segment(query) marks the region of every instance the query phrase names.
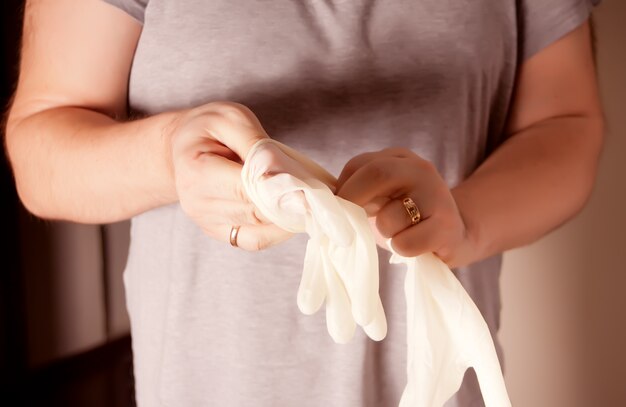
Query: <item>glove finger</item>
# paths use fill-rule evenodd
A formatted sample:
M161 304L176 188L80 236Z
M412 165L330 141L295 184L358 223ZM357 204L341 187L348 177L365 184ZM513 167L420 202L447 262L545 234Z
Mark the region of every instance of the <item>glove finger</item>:
M376 312L373 321L363 327L364 331L371 339L376 341L380 341L384 339L387 333L387 323L382 303L378 297L376 308Z
M346 261L345 268L338 271L343 280L352 304L352 313L356 322L363 327L369 324L375 319L379 298L379 272L378 257L375 239L368 223L363 221L366 217L364 210L360 207L348 201L341 200L341 204L350 223L356 234L350 250L351 256L344 254Z
M326 296L326 290L324 276L324 271L320 251L320 244L318 238L312 238L308 241L305 255L302 275L297 297L297 303L301 312L307 315L313 314L319 310Z
M330 260L324 246L321 250L324 271L324 275L327 289L326 304L326 319L328 331L333 340L337 343L346 343L353 337L356 326L354 319L352 318L350 301L345 289L334 268Z
M320 226L324 234L328 236L331 241L340 246L349 246L353 241L355 232L345 215L342 206L337 198L322 182L315 180L308 180L310 188L304 190L307 202L314 218Z

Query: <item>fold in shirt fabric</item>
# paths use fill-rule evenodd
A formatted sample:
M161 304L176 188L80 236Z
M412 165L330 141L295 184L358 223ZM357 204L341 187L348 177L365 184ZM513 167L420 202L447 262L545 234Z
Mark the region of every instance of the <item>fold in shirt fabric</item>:
M325 302L328 333L337 343L346 343L351 339L357 324L374 340L381 340L386 336L387 325L379 292L378 260L375 240L364 209L333 194L334 177L310 159L287 146L271 139L263 139L255 144L246 157L242 171L243 185L251 200L268 219L288 232L309 234L297 302L300 309L305 314L315 313ZM494 346L488 327L478 309L446 264L430 252L410 259L394 253L389 262L406 264L405 291L407 310L407 384L400 401L400 407L440 407L460 388L466 368L474 367L486 407L511 406Z

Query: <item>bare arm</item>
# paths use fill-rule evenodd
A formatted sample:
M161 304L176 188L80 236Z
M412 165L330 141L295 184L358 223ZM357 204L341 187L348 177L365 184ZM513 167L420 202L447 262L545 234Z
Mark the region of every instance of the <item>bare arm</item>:
M525 62L521 69L507 130L509 137L470 177L451 191L434 166L408 149L393 148L357 156L346 165L338 181L338 195L369 208L368 215L375 217L376 229L383 238L390 238L393 249L408 258L427 252L434 252L451 267L463 266L511 248L532 242L558 226L578 212L589 197L594 181L603 138L603 119L598 96L588 24L585 24ZM402 202L402 197L408 197L417 203L423 220L413 225Z
M57 0L53 1L31 0L26 4L20 78L7 124L7 149L14 171L18 192L25 206L36 215L47 218L64 219L87 223L108 222L124 219L153 207L172 202L176 199L171 173L167 164L168 144L162 135L163 129L175 118L173 113L163 114L139 121L120 123L113 119L125 119L128 76L141 25L126 14L98 0Z
M8 120L6 146L13 169L19 195L28 210L40 217L86 223L103 223L121 220L162 205L179 202L183 211L209 236L227 242L232 225L241 225L237 244L248 251L262 249L288 238L289 234L264 219L245 195L240 179L241 159L258 139L268 137L255 115L245 106L227 101L215 101L193 108L158 114L144 119L124 122L125 118L129 71L142 26L123 12L99 0L28 0L26 8L20 79Z
M462 255L460 263L471 262L505 250L530 243L562 224L582 209L592 190L603 143L604 123L597 87L589 23L585 24L529 59L521 68L517 89L507 131L510 136L468 179L452 191L473 242Z

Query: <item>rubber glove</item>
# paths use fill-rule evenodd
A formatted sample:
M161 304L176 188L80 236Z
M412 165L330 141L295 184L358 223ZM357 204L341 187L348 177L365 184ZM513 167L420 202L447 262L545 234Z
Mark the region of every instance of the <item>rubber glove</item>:
M412 258L405 258L394 252L389 263L406 264L407 268L404 287L407 306L407 382L399 407L429 406L442 406L461 386L465 371L471 366L475 369L486 407L511 407L494 344L487 325L480 312L459 281L445 263L431 252ZM391 248L390 240L387 245Z
M286 146L269 138L254 144L247 157L242 172L243 183L250 198L272 222L293 233L305 232L309 233L302 278L298 294L298 305L303 313L315 313L326 298L327 324L330 335L337 342L344 343L352 337L356 320L373 339L382 339L386 331L386 323L378 291L378 267L375 242L364 209L333 195L329 185L334 185L334 178L314 162ZM486 407L505 407L510 405L496 352L488 327L474 303L446 264L430 252L411 259L394 253L389 262L408 266L404 286L407 305L407 385L402 395L400 407L442 406L459 388L467 367L475 368Z
M379 294L378 258L374 236L367 222L361 222L367 216L361 207L334 195L329 186L334 184L335 179L318 165L286 146L270 139L263 139L255 144L247 155L242 171L243 184L249 197L267 218L280 227L293 233L305 232L309 235L300 285L297 298L299 309L306 314L314 314L326 301L326 319L328 332L336 343L346 343L353 337L356 325L362 326L366 334L374 340L383 340L387 331L386 319Z

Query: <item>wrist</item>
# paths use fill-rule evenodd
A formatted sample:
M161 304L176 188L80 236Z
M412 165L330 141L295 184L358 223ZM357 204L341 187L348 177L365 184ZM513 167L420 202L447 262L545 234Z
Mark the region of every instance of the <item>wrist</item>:
M184 113L183 111L168 112L160 133L160 140L163 150L164 159L166 170L166 174L165 179L167 180L166 197L171 202L175 202L178 200L178 196L176 188L174 164L173 163L173 140Z
M156 166L153 170L154 177L154 182L156 186L154 199L158 202L158 206L167 205L178 201L178 195L176 190L173 161L172 156L172 140L175 130L182 115L182 111L174 111L157 114L147 120L154 120L154 126L149 130L153 138L153 146L155 146L154 156L160 158L155 162Z
M456 203L458 211L464 225L464 235L461 243L457 251L458 254L453 261L453 267L459 267L467 265L483 259L490 255L489 245L481 228L481 224L471 209L471 200L462 188L456 188L451 191Z

